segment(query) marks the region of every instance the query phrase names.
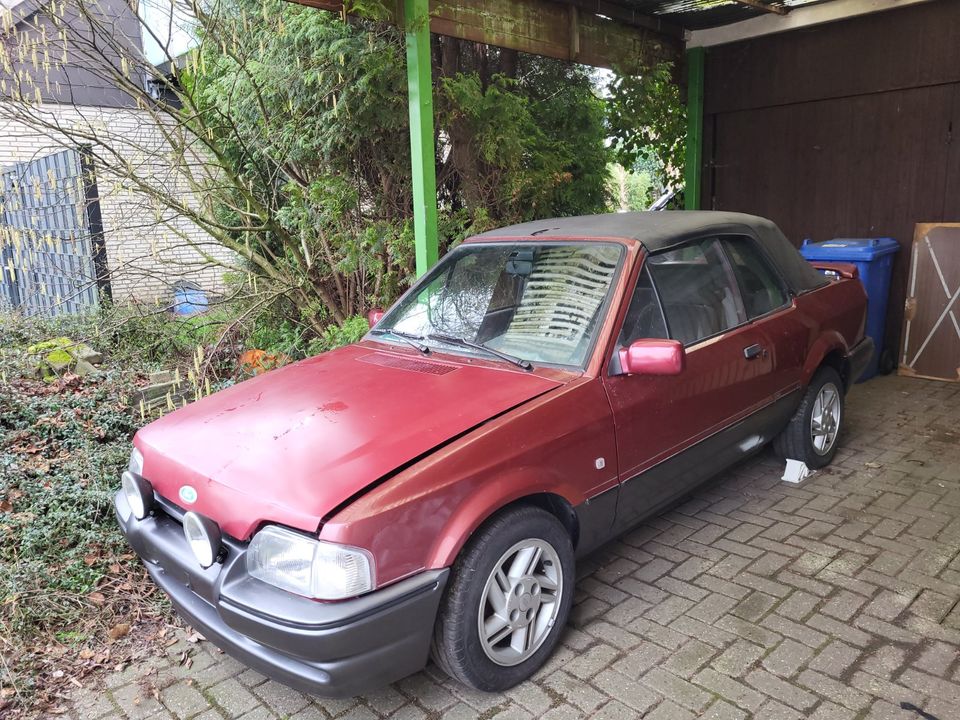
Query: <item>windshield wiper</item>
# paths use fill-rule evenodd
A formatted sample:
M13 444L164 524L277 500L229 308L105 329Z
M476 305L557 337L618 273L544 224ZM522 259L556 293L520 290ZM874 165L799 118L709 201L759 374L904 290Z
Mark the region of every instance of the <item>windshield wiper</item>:
M430 354L430 348L421 342L424 338L420 336L394 330L390 329L375 329L370 331L370 334L377 336L386 335L392 335L402 340L423 354Z
M457 337L441 334L431 333L425 337L429 340L434 340L445 343L479 350L529 371L533 369L533 365L529 361L491 348L484 344L470 341L461 337Z

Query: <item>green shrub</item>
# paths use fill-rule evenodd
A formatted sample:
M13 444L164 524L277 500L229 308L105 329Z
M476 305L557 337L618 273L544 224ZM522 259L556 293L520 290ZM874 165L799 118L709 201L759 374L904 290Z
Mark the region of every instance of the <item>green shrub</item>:
M369 329L369 322L365 317L357 316L346 320L343 326L329 325L323 335L310 341L307 348L307 355L314 355L356 342L362 338Z

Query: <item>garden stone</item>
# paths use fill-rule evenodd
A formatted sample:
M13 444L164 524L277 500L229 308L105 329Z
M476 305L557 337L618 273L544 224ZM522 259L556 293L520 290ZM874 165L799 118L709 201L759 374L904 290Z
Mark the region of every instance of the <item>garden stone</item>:
M85 343L80 343L68 350L74 358L79 361L84 361L92 365L97 365L103 362L103 355Z
M85 359L78 359L72 372L81 377L84 377L95 374L98 372L96 367Z

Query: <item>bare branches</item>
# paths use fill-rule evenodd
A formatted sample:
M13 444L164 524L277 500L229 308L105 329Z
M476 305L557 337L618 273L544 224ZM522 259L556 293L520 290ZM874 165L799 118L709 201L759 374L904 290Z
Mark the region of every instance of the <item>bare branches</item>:
M0 38L0 121L22 135L28 133L46 148L87 147L103 201L111 205L112 233L140 239L121 242L108 253L111 273L116 276L174 263L187 270L218 268L244 278L245 287L270 303L285 299L301 309L304 321L318 332L331 320L341 322L396 290L384 277L402 278L411 270L408 250L396 257L387 247L405 233L409 205L403 200L384 213L383 188L398 188L407 197L402 136L382 158L370 155L369 137L336 137L351 121L343 114L369 111L352 96L389 89L395 68L361 66L399 52L396 33L376 26L362 27L274 0L144 0L140 16L120 0L77 0L53 3L30 18L7 22ZM173 37L192 37L192 49L179 55ZM150 63L143 49L146 42L162 60ZM377 117L397 129L400 115ZM95 90L102 95L103 105L84 100ZM382 228L371 234L371 220Z

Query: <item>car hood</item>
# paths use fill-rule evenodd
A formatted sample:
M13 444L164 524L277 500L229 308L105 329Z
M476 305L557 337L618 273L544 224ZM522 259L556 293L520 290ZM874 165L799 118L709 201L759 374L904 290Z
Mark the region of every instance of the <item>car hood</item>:
M560 382L508 367L431 359L361 344L330 352L272 371L209 396L165 416L140 430L134 442L144 455L144 474L161 496L186 509L196 511L217 521L225 533L244 540L264 522L275 522L308 531L316 531L323 517L372 483L487 420L558 386Z

